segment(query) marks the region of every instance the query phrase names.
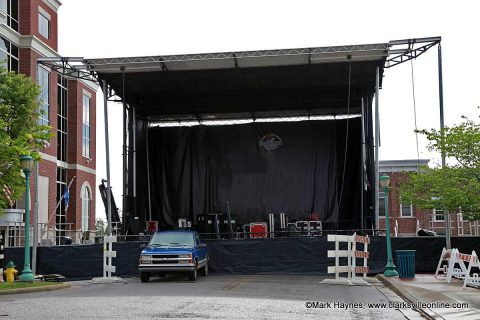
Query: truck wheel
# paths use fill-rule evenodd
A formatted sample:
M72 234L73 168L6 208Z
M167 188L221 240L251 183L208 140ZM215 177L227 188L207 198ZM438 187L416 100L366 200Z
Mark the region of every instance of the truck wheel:
M141 272L140 275L141 282L148 282L150 277L150 274L146 272Z
M196 281L197 279L197 269L194 269L194 270L190 272L189 276L189 280L192 281Z
M204 267L204 268L201 269L201 275L203 276L207 276L208 274L208 261L207 261Z

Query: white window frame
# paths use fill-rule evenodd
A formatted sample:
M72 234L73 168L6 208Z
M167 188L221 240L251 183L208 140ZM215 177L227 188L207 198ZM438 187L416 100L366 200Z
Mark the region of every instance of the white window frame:
M432 221L435 222L443 222L445 221L444 210L441 210L433 209L432 213L433 215ZM442 213L442 219L437 219L437 211L443 212Z
M50 15L43 10L44 9L39 8L38 17L38 29L39 33L47 39L51 38L50 37L51 25L51 19Z
M406 217L403 213L403 205L400 201L400 217L411 218L413 218L414 217L413 206L412 204L408 205L410 206L410 213L411 213L410 215L406 215Z
M92 195L91 190L88 184L84 184L81 189L81 199L82 203L81 212L81 230L84 231L89 231L89 223L91 211L91 207Z
M40 101L40 110L43 110L47 112L44 114L40 114L39 117L39 123L42 125L49 125L49 114L50 112L49 107L50 91L49 93L50 87L50 71L40 65L38 65L37 70L37 82L40 86L41 88ZM41 79L41 71L46 73L47 76L46 83L42 83L44 79ZM46 99L43 99L44 92L46 92ZM46 89L45 87L46 84Z
M381 200L384 204L385 194L384 192L380 192L379 191L378 196L379 205ZM381 217L385 218L386 214L385 216L385 207L383 211L383 215L380 213L382 213L380 209L380 204L379 206L379 214L378 212L379 217Z
M91 131L91 97L87 94L83 93L82 98L82 156L90 160ZM87 134L86 129L89 129Z
M6 16L6 24L12 29L18 32L19 30L19 21L20 7L19 0L2 0L1 3L5 5L5 6L6 7L0 6L0 11L4 12ZM13 4L16 3L17 11L15 17L14 15L13 8Z
M17 73L19 72L19 48L13 43L2 37L0 37L0 41L2 41L6 48L6 49L1 48L4 46L0 46L0 50L2 54L2 55L6 55L6 57L0 61L0 65L2 65L9 71L11 71ZM15 61L16 63L16 67L14 70L12 67L12 62ZM15 47L17 55L14 55L13 51Z

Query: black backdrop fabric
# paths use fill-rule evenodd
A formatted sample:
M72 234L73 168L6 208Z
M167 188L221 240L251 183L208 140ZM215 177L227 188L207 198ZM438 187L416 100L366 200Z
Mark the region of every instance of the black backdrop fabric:
M351 229L360 227L360 204L361 190L360 173L361 123L359 117L347 120L309 121L269 123L254 123L225 126L163 127L150 128L149 138L152 196L152 217L160 222L162 228L175 227L178 218L187 218L196 224L198 214L227 212L225 202L229 200L231 213L237 224L268 220L268 213L286 213L290 221L303 220L311 213L317 213L326 228ZM270 151L259 144L262 138L272 133L281 139L281 145ZM144 171L147 162L139 160L140 171ZM345 149L347 126L348 132L347 153L345 158ZM142 187L145 191L146 177L142 177Z
M334 258L327 258L327 250L334 250L334 243L328 242L326 236L311 238L288 238L236 240L207 240L207 247L209 254L209 269L214 272L229 274L315 274L327 276L327 267L335 264ZM70 279L86 279L102 275L103 244L80 245L45 247L38 247L37 264L37 274L60 274ZM399 268L395 250L416 250L415 257L415 269L416 273L425 272L435 272L440 255L445 244L445 237L401 237L392 239L393 260ZM113 264L117 267L115 275L120 276L138 275L138 263L141 250L140 242L119 242L114 244L113 248L117 253L117 257L113 259ZM385 237L371 237L371 242L369 246L370 258L368 259L369 273L373 274L384 272L387 257L386 252ZM452 237L452 248L458 248L460 252L469 254L474 249L477 253L480 246L480 237ZM5 259L0 267L5 266L10 260L14 262L18 271L23 270L24 248L5 248Z

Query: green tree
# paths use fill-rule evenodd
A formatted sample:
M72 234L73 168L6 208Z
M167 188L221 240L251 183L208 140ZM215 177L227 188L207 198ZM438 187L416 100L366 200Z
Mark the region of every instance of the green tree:
M96 231L96 237L102 237L106 236L108 231L108 227L103 219L97 217L95 225Z
M420 171L408 174L407 180L400 185L401 200L409 201L415 206L422 209L439 209L451 212L461 211L466 219L473 220L480 220L480 125L463 116L463 122L458 125L440 130L421 130L420 133L425 135L429 141L428 149L439 153L443 151L446 157L454 163L443 168L432 168L424 167Z
M19 161L20 155L31 155L35 160L40 160L40 156L36 150L41 150L52 137L49 126L40 125L38 120L40 114L38 97L40 92L40 88L32 79L21 74L17 74L10 72L3 68L0 68L0 176L0 215L4 209L10 206L9 202L3 190L5 186L11 189L12 199L15 200L23 194L25 188L25 184Z

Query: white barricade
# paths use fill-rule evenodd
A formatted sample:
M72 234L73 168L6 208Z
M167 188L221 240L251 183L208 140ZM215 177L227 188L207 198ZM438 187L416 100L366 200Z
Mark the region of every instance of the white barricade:
M452 248L451 255L449 261L447 272L446 282L451 284L452 277L463 279L464 279L467 272L467 268L464 262L468 262L470 258L470 255L459 253L458 249L454 248L453 250ZM455 267L458 263L459 268Z
M116 271L115 265L114 267L112 263L112 258L116 258L116 251L113 251L113 242L117 242L116 236L105 236L104 239L104 248L103 269L103 277L111 277L113 272L114 274Z
M370 285L366 280L368 272L368 260L369 256L368 247L370 240L368 236L365 237L356 235L356 232L353 236L341 235L328 235L327 241L331 242L335 242L335 250L328 250L327 255L330 258L335 258L335 266L328 266L328 274L335 274L335 279L325 279L320 283L331 284L356 285ZM363 266L357 266L356 262L356 258L363 259ZM340 250L340 243L345 241L347 248L346 250ZM340 265L340 258L347 258L347 265ZM363 251L357 251L357 243L363 243ZM340 274L346 274L348 275L345 277L341 277ZM362 274L361 278L357 277L357 274Z
M435 278L438 276L441 271L445 276L447 274L448 266L449 261L451 256L451 249L448 249L448 250L444 247L443 249L438 263L437 266L435 274ZM448 265L443 265L442 267L442 262L443 262L446 261Z
M3 236L0 232L0 282L3 282L3 270L2 266L4 265L4 241Z
M470 275L472 267L480 268L480 262L478 257L475 251L472 251L472 253L470 256L468 268L466 273L465 276L463 288L465 289L467 285L475 287L480 288L480 279L478 273L474 273L473 275Z
M475 287L480 288L480 279L478 273L470 274L473 267L480 268L480 262L475 250L470 255L461 253L455 248L447 250L443 247L442 253L437 266L435 277L442 273L446 276L446 282L451 284L452 278L456 278L464 280L463 288L469 285ZM442 266L442 265L446 260L447 264ZM466 265L468 262L468 268Z

